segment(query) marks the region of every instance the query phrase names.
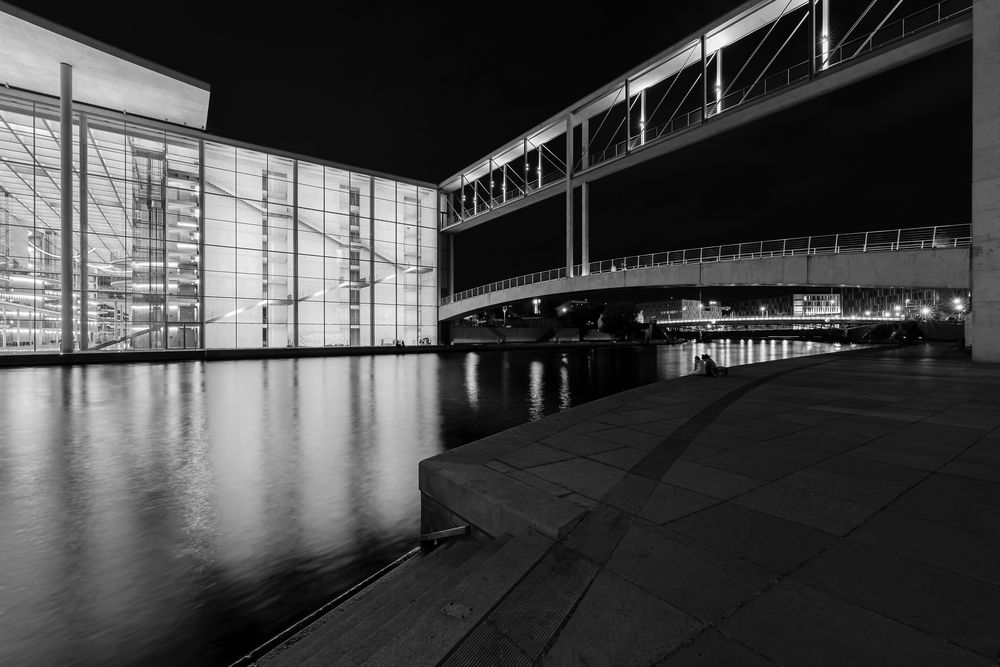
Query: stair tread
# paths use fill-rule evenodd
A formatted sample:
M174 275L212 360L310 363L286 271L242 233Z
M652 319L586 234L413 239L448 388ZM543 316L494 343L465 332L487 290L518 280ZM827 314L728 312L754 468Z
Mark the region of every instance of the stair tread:
M311 624L261 660L261 664L276 665L298 665L325 646L337 641L346 633L356 633L358 628L385 621L404 600L408 602L419 597L423 592L432 587L469 559L480 553L486 543L468 539L462 539L446 543L431 552L412 559Z
M533 534L507 540L501 547L473 567L464 567L429 590L422 596L372 632L361 642L346 651L331 652L323 651L315 655L307 664L323 665L398 664L419 665L435 665L467 634L538 561L553 543L542 535Z
M440 546L432 552L418 556L404 563L341 605L330 611L303 629L284 644L262 657L258 664L272 666L299 664L315 652L318 644L329 644L356 626L358 621L368 622L380 613L385 614L386 608L399 604L399 600L415 598L447 576L463 563L481 551L484 544L469 540L458 540Z

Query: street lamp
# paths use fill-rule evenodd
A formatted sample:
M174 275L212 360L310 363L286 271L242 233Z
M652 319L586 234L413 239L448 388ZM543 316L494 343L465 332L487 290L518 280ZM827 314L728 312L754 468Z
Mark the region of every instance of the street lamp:
M539 298L533 298L532 301L534 308L534 314L537 315L539 314L539 307L541 299Z
M503 326L506 327L506 315L507 311L510 307L509 305L505 305L501 307L503 314Z

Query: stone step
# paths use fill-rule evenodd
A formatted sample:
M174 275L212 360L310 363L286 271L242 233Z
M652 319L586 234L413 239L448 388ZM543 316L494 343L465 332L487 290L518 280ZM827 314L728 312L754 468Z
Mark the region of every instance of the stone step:
M460 539L445 543L430 552L411 559L309 625L283 644L261 658L257 664L272 667L283 667L287 665L300 665L318 652L331 645L346 634L356 634L360 628L370 627L373 623L378 627L400 609L406 606L453 572L465 562L485 550L487 555L497 548L490 542Z
M348 651L338 654L319 654L305 664L342 666L403 664L410 665L437 665L483 619L544 555L553 544L547 537L532 533L509 538L496 551L480 562L469 562L398 613Z

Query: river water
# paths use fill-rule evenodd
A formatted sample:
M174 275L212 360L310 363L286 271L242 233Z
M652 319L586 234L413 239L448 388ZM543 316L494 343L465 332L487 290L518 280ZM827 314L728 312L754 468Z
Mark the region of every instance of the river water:
M785 341L734 341L654 347L581 348L307 359L126 364L0 369L0 665L225 665L411 547L419 527L417 461L501 430L624 389L690 372L695 354L707 350L722 366L836 351L833 345Z

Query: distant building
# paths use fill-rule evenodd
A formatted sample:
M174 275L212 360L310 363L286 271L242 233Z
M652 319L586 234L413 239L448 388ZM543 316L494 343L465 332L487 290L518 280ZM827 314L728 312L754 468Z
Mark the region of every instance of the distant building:
M704 303L698 300L690 299L672 299L664 301L650 302L637 304L639 311L638 322L643 323L655 321L660 323L672 321L703 319L715 319L723 317L723 307L718 301L711 301Z
M794 316L799 317L838 316L842 313L841 300L841 295L836 293L806 294L800 293L765 297L740 301L733 304L731 317L785 317Z
M968 307L968 290L932 289L849 288L845 288L843 292L844 298L844 313L854 316L897 317L926 317L963 319Z

